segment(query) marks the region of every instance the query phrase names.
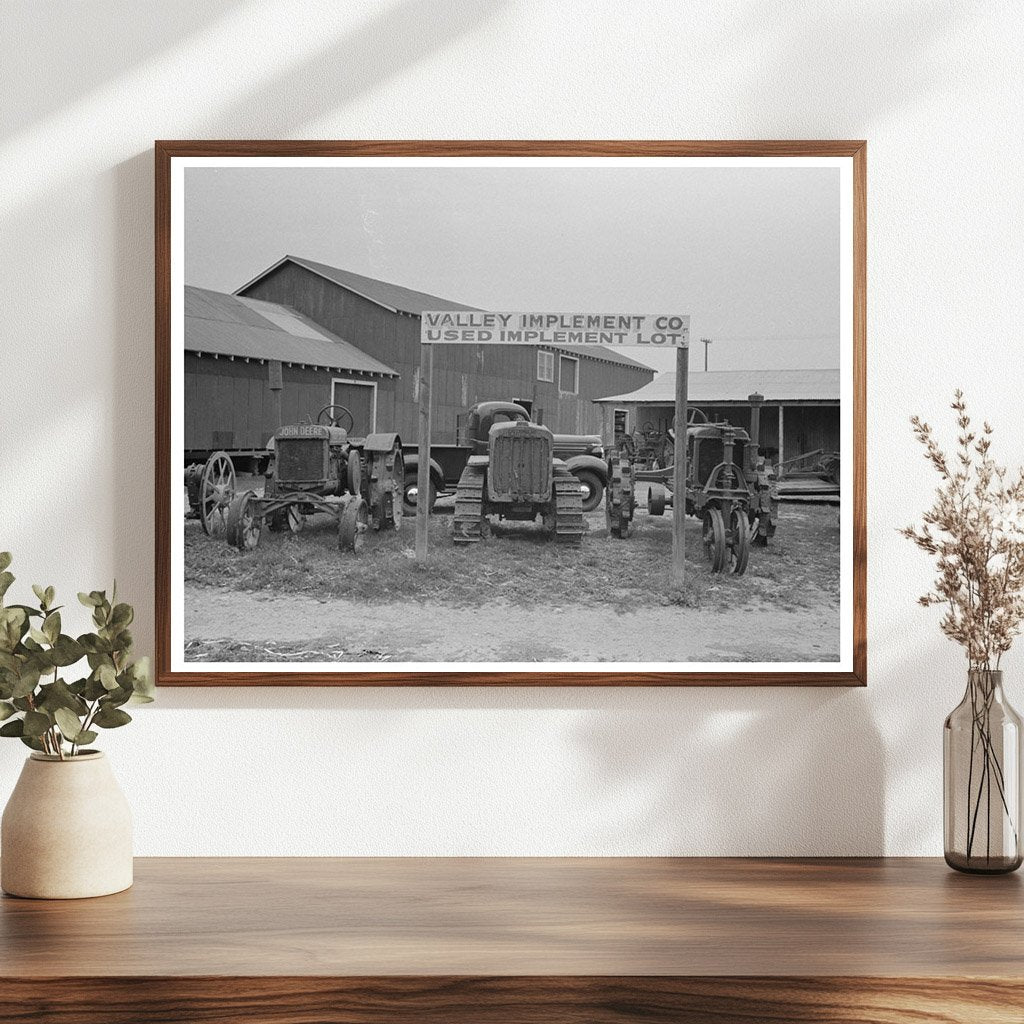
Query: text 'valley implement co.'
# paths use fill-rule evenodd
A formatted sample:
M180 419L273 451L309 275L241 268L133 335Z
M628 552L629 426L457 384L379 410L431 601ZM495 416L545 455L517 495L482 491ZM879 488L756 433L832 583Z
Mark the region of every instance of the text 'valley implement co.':
M478 344L649 346L668 348L687 348L689 340L689 315L587 314L543 313L447 312L422 313L421 340L424 344Z

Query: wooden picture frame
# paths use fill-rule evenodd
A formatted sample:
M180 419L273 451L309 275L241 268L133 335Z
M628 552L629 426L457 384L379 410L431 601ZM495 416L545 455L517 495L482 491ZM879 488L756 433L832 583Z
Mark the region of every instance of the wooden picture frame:
M464 685L477 686L652 686L707 685L866 686L866 142L855 141L226 141L158 141L155 145L155 344L156 664L158 685L209 686L327 685L382 686ZM218 664L206 670L202 661L183 662L177 655L182 640L172 632L176 614L172 597L172 529L181 529L173 514L181 491L181 464L175 465L171 420L184 397L175 390L176 361L184 357L171 338L184 284L174 258L184 220L182 208L172 206L177 162L263 160L269 158L291 161L363 158L447 158L518 160L524 158L648 161L696 160L835 161L847 181L843 258L850 292L843 295L845 347L842 368L850 407L843 440L842 620L843 652L836 664L817 665L812 671L789 666L776 670L730 663L726 669L688 669L683 661L678 671L632 665L589 666L581 671L568 662L532 670L462 669L457 662L407 667L394 671L351 663L327 669L265 665L227 670Z

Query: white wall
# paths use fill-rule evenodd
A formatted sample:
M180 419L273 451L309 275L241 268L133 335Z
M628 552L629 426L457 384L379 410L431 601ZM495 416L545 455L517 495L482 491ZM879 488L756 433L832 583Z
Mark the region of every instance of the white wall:
M869 140L869 689L514 690L170 689L106 744L136 812L139 854L938 854L941 850L941 721L960 696L963 662L912 598L928 579L928 565L894 531L927 502L932 482L906 425L912 411L939 422L955 384L996 424L999 451L1013 463L1024 449L1020 364L1024 266L1022 14L1017 3L879 2L568 3L564 0L335 2L4 2L0 13L0 546L15 551L19 584L53 581L67 596L116 576L141 613L137 634L143 650L153 642L152 145L153 138L865 138ZM13 784L24 749L13 741L0 746L0 801ZM1011 696L1024 709L1024 664L1018 651L1008 662Z

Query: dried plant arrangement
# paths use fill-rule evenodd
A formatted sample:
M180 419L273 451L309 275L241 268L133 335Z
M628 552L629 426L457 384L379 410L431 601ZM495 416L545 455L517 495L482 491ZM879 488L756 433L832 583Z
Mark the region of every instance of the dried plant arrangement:
M950 638L963 646L970 669L988 671L998 670L1002 655L1009 650L1024 621L1024 468L1009 478L1007 468L996 464L990 455L992 428L986 421L979 435L973 428L961 391L957 390L951 407L956 413L959 432L956 453L950 458L936 443L931 426L916 416L912 418L913 431L942 480L932 507L923 514L921 527L908 526L901 532L921 549L936 558L938 574L932 590L918 598L921 605L944 607L940 628Z
M920 525L904 527L902 534L936 560L937 575L931 589L917 599L922 606L942 608L940 627L945 635L963 647L968 667L968 684L963 703L947 720L945 731L946 802L946 854L951 865L966 870L1010 870L1019 865L1019 718L1002 697L1000 659L1011 647L1024 622L1024 468L1012 473L990 456L993 428L986 421L979 430L973 426L962 392L958 389L951 405L959 432L955 450L948 455L936 440L931 426L916 416L911 419L913 431L941 480L931 507L923 514ZM1011 867L990 866L1007 861L1017 860Z

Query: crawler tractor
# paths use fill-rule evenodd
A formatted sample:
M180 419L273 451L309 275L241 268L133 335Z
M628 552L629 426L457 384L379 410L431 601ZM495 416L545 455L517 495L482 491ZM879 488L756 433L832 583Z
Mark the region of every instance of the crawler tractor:
M244 551L257 547L264 522L273 531L300 531L306 516L322 511L337 518L339 549L358 552L367 529L397 530L401 519L401 499L404 483L404 467L400 439L395 433L378 433L362 438L350 436L353 416L344 406L328 405L321 410L316 421L279 427L267 448L272 452L262 497L250 489L236 495L227 510L226 529L228 543Z
M457 545L478 542L489 534L489 515L495 515L505 520L532 522L540 515L547 534L558 542L579 545L584 530L582 493L579 482L560 459L554 458L554 435L546 427L526 421L493 423L489 430L487 454L470 456L458 482L452 535Z

